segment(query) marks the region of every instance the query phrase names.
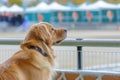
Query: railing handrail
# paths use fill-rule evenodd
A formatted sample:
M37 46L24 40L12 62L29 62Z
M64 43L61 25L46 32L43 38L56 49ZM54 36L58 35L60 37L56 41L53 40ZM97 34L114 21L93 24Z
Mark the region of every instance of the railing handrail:
M61 46L88 46L93 47L91 46L102 47L120 47L120 39L66 39L60 44L58 45ZM16 45L20 44L23 40L23 38L0 38L0 44L9 45Z
M120 73L118 72L102 71L98 71L86 70L64 70L56 69L54 70L62 74L61 75L57 80L62 80L60 79L68 80L66 76L64 75L68 73L77 74L78 75L75 80L84 80L84 76L92 76L97 77L93 80L104 80L102 78L106 76L106 77L113 77L114 76L114 79L119 79ZM85 79L88 80L90 79ZM104 79L107 80L109 79ZM69 75L69 77L70 77L70 76ZM91 80L92 80L92 79L91 78ZM113 78L112 78L112 79L113 79Z
M115 76L113 75L120 76L120 72L108 71L101 71L87 70L71 70L67 69L69 70L60 69L56 69L54 70L58 72L62 72L75 73L79 73L83 75L110 75Z

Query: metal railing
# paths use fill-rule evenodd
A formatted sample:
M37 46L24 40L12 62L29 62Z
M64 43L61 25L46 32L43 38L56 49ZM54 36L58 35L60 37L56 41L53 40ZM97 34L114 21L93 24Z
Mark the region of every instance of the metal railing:
M57 72L61 72L62 75L57 79L59 80L63 80L61 79L66 80L68 79L65 77L65 73L79 73L79 76L77 76L76 80L85 80L82 78L86 75L90 75L97 76L96 80L102 80L102 76L107 75L112 76L116 75L114 76L120 76L120 73L119 72L115 72L111 71L112 72L108 71L110 72L100 71L82 70L82 59L81 61L82 57L82 47L87 47L85 46L90 47L120 47L120 39L68 39L64 40L61 44L55 46L73 46L77 47L77 52L78 70L60 70L56 69ZM0 45L19 45L23 40L23 38L0 38Z
M73 46L77 47L77 60L78 58L77 63L78 67L76 68L81 69L82 69L82 48L87 46L88 47L120 47L120 39L67 39L63 41L60 45L55 45L58 46ZM23 40L23 38L0 38L0 44L6 45L4 44L9 45L16 45L20 44Z
M102 71L98 71L84 70L61 70L57 69L54 71L58 71L57 72L62 74L55 80L116 80L120 80L120 72L114 72ZM66 76L66 75L70 74L68 75L72 74L70 75L76 75L78 76L74 77L74 79L73 78L72 76ZM86 76L89 78L85 79L85 77ZM92 79L91 78L92 76Z
M91 46L94 47L92 46L98 47L102 47L100 46L105 47L120 47L120 39L68 39L64 40L61 44L58 45L61 46ZM0 44L14 45L20 44L23 40L23 38L0 38Z

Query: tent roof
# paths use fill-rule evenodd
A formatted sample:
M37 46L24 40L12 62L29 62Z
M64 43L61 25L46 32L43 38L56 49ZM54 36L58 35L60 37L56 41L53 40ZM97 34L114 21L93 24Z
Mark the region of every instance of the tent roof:
M87 4L86 2L81 5L78 6L79 9L81 9L85 10L83 9L88 10L92 10L96 9L105 8L107 9L112 8L112 9L117 8L117 6L113 4L108 3L102 0L98 0L98 1L92 4Z
M35 12L35 7L30 7L26 9L26 12Z
M70 7L65 6L60 4L56 2L52 2L49 6L49 9L52 10L70 10Z
M43 11L41 12L49 11L50 10L48 5L44 2L42 2L37 5L33 7L30 7L25 10L28 12L36 12Z
M39 3L35 8L37 10L43 11L48 10L49 10L49 5L48 7L47 3L43 2Z
M113 4L109 3L106 2L102 0L98 0L98 1L90 5L94 6L92 7L103 8L117 8L117 6Z
M78 6L78 9L85 10L98 10L98 8L93 6L92 5L85 2L85 3L82 4Z
M15 4L9 8L8 11L11 12L23 12L24 11L23 8L19 7L19 6Z
M0 12L6 12L8 9L9 8L5 6L1 6L0 8Z
M120 8L120 4L117 4L117 7Z

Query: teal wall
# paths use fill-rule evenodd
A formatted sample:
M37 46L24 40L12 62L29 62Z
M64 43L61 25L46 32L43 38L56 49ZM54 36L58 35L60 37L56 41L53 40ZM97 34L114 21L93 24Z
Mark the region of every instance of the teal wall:
M90 11L91 15L92 13L92 18L90 22L93 23L111 23L112 22L113 23L120 22L120 9L102 9L100 10L93 11L95 10ZM41 13L44 18L44 20L42 21L49 22L58 23L59 21L58 17L58 13L61 12L63 14L63 18L62 22L65 23L69 23L74 22L73 16L72 15L73 11L54 11L50 12L41 12L40 15ZM77 18L76 22L81 23L88 23L89 22L87 18L87 14L85 13L88 12L84 10L82 11L78 10L80 11L76 10L77 11L73 10L77 13L78 16L78 20ZM36 12L32 13L34 12L30 13L26 13L29 18L30 21L33 21L38 22L39 21L38 18L38 14L40 13ZM109 20L107 16L107 11L110 10L111 10L114 16L113 17L112 21Z

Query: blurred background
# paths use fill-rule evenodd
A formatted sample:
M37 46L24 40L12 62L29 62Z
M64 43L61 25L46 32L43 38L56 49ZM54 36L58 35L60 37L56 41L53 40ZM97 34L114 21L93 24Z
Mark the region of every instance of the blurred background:
M63 27L67 29L68 29L68 38L119 38L120 36L119 32L120 28L120 0L0 0L0 37L23 37L25 33L33 24L44 21L47 22L52 23L56 28Z

